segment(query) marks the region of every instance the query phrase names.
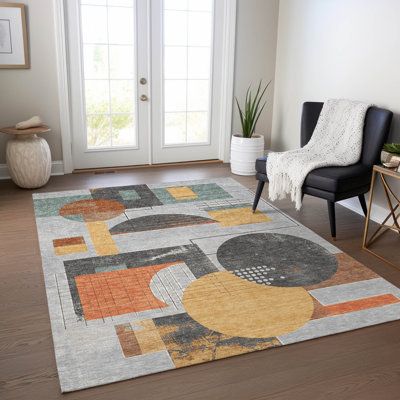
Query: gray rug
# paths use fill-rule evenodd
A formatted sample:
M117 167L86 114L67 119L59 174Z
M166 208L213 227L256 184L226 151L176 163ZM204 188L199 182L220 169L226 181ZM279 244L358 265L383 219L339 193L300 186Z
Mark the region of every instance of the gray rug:
M34 203L61 391L67 392L301 341L400 319L400 290L271 205L261 200L257 213L251 213L252 193L230 178L210 180L35 194Z

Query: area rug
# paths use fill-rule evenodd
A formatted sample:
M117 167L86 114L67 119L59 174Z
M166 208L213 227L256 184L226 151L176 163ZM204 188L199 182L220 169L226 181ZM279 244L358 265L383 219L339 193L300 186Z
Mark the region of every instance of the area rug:
M63 192L34 194L34 204L58 371L62 391L67 392L251 352L275 347L400 319L400 290L270 204L261 201L255 215L251 211L252 193L231 178L200 181L104 188Z

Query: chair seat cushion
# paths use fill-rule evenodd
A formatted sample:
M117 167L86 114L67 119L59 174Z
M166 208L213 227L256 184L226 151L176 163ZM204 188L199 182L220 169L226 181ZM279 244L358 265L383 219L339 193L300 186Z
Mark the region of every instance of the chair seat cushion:
M340 193L350 191L355 188L361 187L370 184L372 168L360 163L344 167L327 167L315 169L309 173L305 180L304 185L331 192ZM266 167L267 157L264 156L257 159L256 162L256 171L260 174L266 174Z
M343 167L327 167L315 169L309 173L305 180L304 185L331 192L340 193L353 190L352 189L364 186L369 185L373 168L360 163Z

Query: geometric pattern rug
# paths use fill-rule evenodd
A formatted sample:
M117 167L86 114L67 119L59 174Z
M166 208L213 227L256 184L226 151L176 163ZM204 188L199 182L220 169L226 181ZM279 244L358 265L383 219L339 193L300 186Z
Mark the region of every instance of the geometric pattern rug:
M58 371L62 391L67 392L251 352L275 347L400 319L400 290L273 206L261 200L256 214L250 212L254 194L231 178L163 184L141 185L34 194L34 205Z

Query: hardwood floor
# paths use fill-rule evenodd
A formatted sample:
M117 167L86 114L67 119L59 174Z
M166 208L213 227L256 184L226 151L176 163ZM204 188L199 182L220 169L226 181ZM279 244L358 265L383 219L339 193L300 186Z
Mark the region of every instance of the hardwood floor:
M292 345L231 358L63 395L59 388L42 271L31 198L32 192L19 189L10 181L2 181L0 185L0 399L31 399L36 400L77 399L148 400L152 399L205 400L227 399L232 400L316 400L320 399L351 400L389 400L400 399L400 321L390 323ZM232 176L227 165L184 166L178 166L100 174L90 173L53 177L48 185L38 191L52 191L143 183L148 183L230 176L255 191L256 182L253 177ZM338 239L334 244L395 284L400 286L400 273L361 249L361 239L364 219L360 216L338 205L337 214ZM296 212L288 201L275 203L284 211L325 238L330 241L327 209L324 201L306 196L302 212ZM386 250L399 259L399 238L394 235L385 238Z

